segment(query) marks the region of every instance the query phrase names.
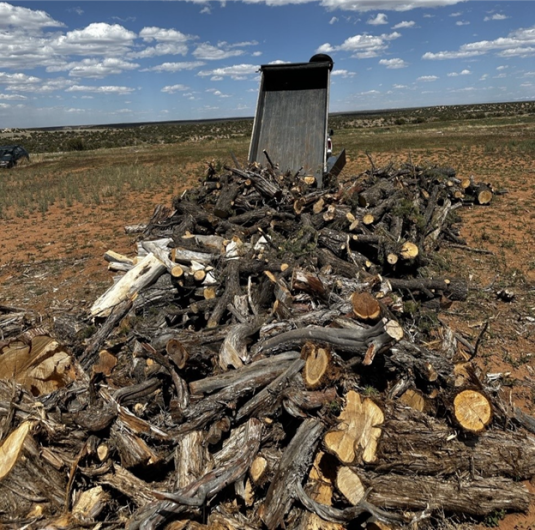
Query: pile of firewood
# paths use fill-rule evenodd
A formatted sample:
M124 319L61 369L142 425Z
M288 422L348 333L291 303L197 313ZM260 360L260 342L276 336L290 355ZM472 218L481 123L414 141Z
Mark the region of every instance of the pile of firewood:
M174 200L172 208L158 207L139 240L137 257L126 257L109 250L104 257L120 277L93 305L89 315L57 317L53 331L32 326L20 336L5 333L0 352L0 507L0 520L6 528L102 528L341 529L355 521L367 528L434 527L445 514L481 518L498 511L525 511L531 499L522 481L535 475L534 420L500 400L499 389L473 366L485 327L477 337L465 337L446 326L439 312L466 299L469 287L461 277L432 275L438 250L445 244L463 245L456 209L467 203L488 204L493 193L491 186L457 178L451 168L379 167L343 183L328 179L324 189L316 189L313 178L256 166L228 168L220 175L210 164L205 181Z

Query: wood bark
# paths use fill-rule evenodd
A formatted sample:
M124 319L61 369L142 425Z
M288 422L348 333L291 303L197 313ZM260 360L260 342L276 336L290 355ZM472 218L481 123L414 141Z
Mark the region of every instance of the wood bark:
M277 471L267 493L262 519L268 529L275 529L283 525L285 516L291 507L296 496L295 486L300 484L310 465L312 457L324 429L322 423L315 419L309 418L302 423L283 454Z

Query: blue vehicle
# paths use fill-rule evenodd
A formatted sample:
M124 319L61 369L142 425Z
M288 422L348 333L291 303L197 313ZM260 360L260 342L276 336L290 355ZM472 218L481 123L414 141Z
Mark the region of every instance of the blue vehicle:
M8 169L14 167L18 162L22 158L26 158L29 162L29 155L23 147L19 145L12 145L10 146L0 146L0 168L4 168Z

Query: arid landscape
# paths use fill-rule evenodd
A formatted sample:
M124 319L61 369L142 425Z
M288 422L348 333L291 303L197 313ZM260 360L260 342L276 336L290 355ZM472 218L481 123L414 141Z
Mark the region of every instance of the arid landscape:
M137 235L125 233L125 226L147 223L157 205L171 206L174 197L205 180L209 163L218 168L233 164L231 153L245 165L252 122L246 120L215 123L167 124L116 129L76 128L66 131L3 131L0 144L19 143L30 152L31 160L0 173L0 303L3 308L21 308L36 325L52 329L54 317L68 313L82 316L114 280L102 255L109 250L135 257ZM348 162L339 178L342 183L354 180L373 164L377 167L407 163L423 166L452 167L458 176L490 184L495 192L490 206L467 204L456 211L462 219L461 235L467 246L444 243L430 266L435 273L460 277L469 283L468 301L451 303L439 316L471 344L481 338L475 362L506 400L535 417L535 103L515 104L393 111L385 113L332 116L330 125L334 130L335 152L345 146ZM442 522L443 528L475 528L494 527L506 530L535 529L535 500L528 514L497 513L483 521L447 519ZM535 494L535 484L525 484Z

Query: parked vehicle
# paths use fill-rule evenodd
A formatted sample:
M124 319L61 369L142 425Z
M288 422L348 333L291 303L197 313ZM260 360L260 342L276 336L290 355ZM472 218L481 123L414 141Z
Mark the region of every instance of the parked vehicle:
M0 168L4 168L8 169L14 167L18 162L22 158L27 158L29 161L29 154L22 146L18 145L12 145L10 146L0 146Z

